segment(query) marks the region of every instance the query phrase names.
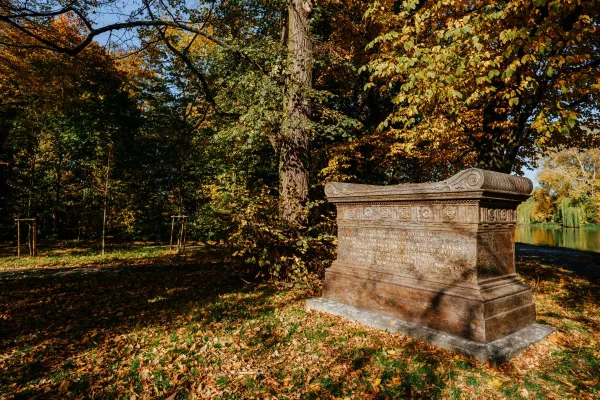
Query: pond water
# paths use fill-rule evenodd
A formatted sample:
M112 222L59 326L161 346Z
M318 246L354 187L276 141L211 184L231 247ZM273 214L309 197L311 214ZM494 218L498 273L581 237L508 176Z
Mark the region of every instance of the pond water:
M544 228L527 225L519 225L516 230L515 237L516 242L528 244L570 248L573 249L600 252L600 231L596 230L592 230L568 228Z

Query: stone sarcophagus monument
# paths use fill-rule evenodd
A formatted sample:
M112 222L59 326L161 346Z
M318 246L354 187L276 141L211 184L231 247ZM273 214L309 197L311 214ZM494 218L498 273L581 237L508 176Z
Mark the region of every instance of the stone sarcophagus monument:
M552 328L535 324L535 311L531 289L516 276L514 235L517 205L529 197L532 187L530 179L479 169L465 170L442 182L391 186L378 186L343 183L328 183L325 189L328 200L337 205L338 253L333 265L327 269L322 297L308 300L307 307L347 317L374 326L408 334L479 359L499 363L546 336Z

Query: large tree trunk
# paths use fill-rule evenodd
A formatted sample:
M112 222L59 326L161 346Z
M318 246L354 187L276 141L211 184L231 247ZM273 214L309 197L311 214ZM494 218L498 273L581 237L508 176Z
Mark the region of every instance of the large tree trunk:
M279 167L280 189L279 212L282 219L294 224L299 224L303 222L304 215L303 211L308 195L309 173L309 135L307 127L308 118L310 111L306 95L312 84L312 40L310 34L310 15L313 6L311 0L290 0L288 7L288 67L289 73L286 85L286 94L284 102L285 116L282 126L282 137L280 143L280 162Z
M58 236L59 213L62 208L61 201L62 179L62 168L63 156L59 145L58 148L58 161L55 170L56 177L54 203L54 209L52 215L52 231L53 235Z
M481 139L476 143L477 159L477 167L483 169L507 173L511 172L518 153L518 144L515 137L515 132L507 133L503 127L503 123L505 123L508 117L497 112L495 104L488 104L483 111L483 134Z
M105 238L107 218L108 206L108 200L110 184L110 177L112 157L112 149L109 148L107 163L105 174L104 200L103 215L102 223L101 252L102 256L106 255L105 254Z

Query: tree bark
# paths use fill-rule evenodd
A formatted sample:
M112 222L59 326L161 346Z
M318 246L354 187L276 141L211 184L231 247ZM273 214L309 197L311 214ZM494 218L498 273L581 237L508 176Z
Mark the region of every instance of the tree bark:
M502 124L506 121L507 116L497 112L495 103L490 103L483 109L483 134L481 139L476 143L477 157L477 167L484 169L506 173L510 173L513 167L514 162L518 153L518 139L517 141L518 132L512 130L507 138L507 132L502 128Z
M303 211L308 197L309 173L309 134L307 125L310 109L307 93L312 88L312 64L313 58L312 49L313 45L310 33L310 16L313 5L311 0L291 0L288 5L288 73L284 103L285 115L281 130L282 136L279 144L280 156L279 170L280 186L279 213L282 219L293 224L300 224L304 221L305 215Z
M63 159L62 152L58 144L58 159L57 164L55 167L56 182L55 183L54 209L52 215L52 231L53 235L58 236L59 211L61 207L62 173L62 165Z
M108 205L108 201L110 177L110 173L112 157L112 151L113 150L109 149L107 164L105 175L104 200L103 214L102 227L102 234L101 253L103 257L105 254L105 238L107 217Z

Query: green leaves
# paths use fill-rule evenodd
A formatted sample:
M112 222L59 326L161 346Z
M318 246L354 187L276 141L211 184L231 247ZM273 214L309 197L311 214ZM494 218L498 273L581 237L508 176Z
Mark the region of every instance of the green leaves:
M456 90L452 90L452 94L455 98L460 99L464 98L463 97L463 94L460 92Z
M500 74L500 73L497 69L493 69L488 72L488 78L492 79L493 77L501 75Z

